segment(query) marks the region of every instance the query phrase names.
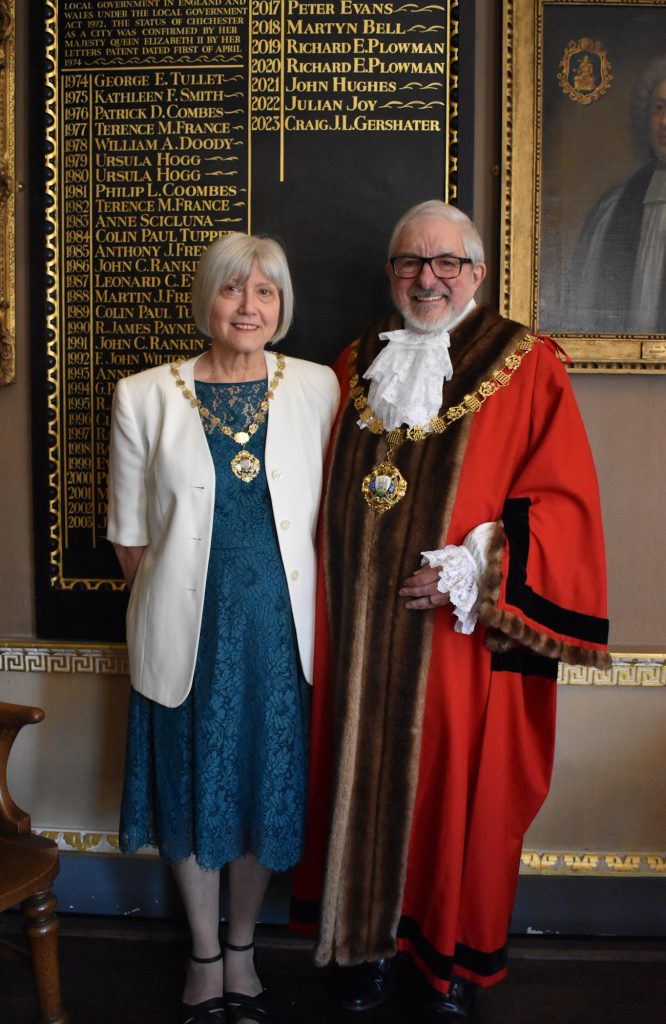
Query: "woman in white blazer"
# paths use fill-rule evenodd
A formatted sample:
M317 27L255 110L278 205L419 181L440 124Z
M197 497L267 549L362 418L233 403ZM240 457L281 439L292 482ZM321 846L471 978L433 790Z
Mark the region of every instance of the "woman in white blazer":
M217 240L202 254L191 290L194 320L212 344L205 354L183 362L162 365L119 381L113 398L108 529L131 593L126 617L132 691L120 834L121 848L131 853L152 842L173 867L193 936L181 1011L183 1023L267 1020L267 1003L254 966L253 937L256 920L271 872L290 868L301 855L306 764L308 692L312 669L315 590L315 535L325 450L339 398L338 384L330 368L264 350L264 346L285 336L291 321L293 299L286 256L275 241L236 233ZM229 863L230 910L224 954L219 943L219 872Z

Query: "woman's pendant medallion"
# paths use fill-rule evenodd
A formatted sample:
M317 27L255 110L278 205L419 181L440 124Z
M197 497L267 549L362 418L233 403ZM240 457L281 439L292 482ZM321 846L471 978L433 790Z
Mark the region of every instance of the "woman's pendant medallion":
M393 508L405 495L407 488L407 483L396 466L389 461L384 461L375 466L363 480L362 487L362 493L367 503L375 514L379 515Z
M254 455L248 451L242 450L235 455L230 463L233 472L236 477L244 483L251 482L259 473L261 466L259 459Z

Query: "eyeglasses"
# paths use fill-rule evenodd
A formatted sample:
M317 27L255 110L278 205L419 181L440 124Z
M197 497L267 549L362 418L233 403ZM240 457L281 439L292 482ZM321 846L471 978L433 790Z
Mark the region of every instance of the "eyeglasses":
M407 255L394 257L389 260L395 276L399 278L416 278L421 274L424 264L428 264L433 274L440 279L451 279L456 278L460 275L463 265L475 262L471 258L448 255L425 257Z

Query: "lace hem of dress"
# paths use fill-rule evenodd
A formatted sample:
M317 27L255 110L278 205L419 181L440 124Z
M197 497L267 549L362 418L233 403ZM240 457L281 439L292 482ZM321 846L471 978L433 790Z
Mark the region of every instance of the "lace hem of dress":
M181 864L194 857L199 868L210 872L222 870L226 865L251 853L262 866L270 871L279 873L291 870L301 858L302 850L296 858L283 859L271 857L265 857L264 853L248 846L239 847L234 850L221 850L221 855L213 856L191 849L187 852L177 852L164 848L160 849L156 836L131 836L124 832L119 838L119 845L122 853L133 856L142 852L157 851L162 861L170 866Z

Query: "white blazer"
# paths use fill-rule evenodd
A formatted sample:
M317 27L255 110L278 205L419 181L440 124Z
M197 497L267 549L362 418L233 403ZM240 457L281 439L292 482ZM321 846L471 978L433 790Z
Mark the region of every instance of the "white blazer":
M108 540L124 546L145 546L130 596L126 621L131 683L141 694L172 708L182 703L190 691L196 662L213 523L215 471L199 413L183 396L167 363L118 381L113 400L109 472ZM269 406L264 460L281 555L288 584L302 667L307 681L312 679L316 566L315 536L322 481L322 464L339 401L339 385L331 368L286 356L285 373ZM181 376L193 392L195 357L181 365ZM265 353L269 379L277 368L276 355L268 349Z

